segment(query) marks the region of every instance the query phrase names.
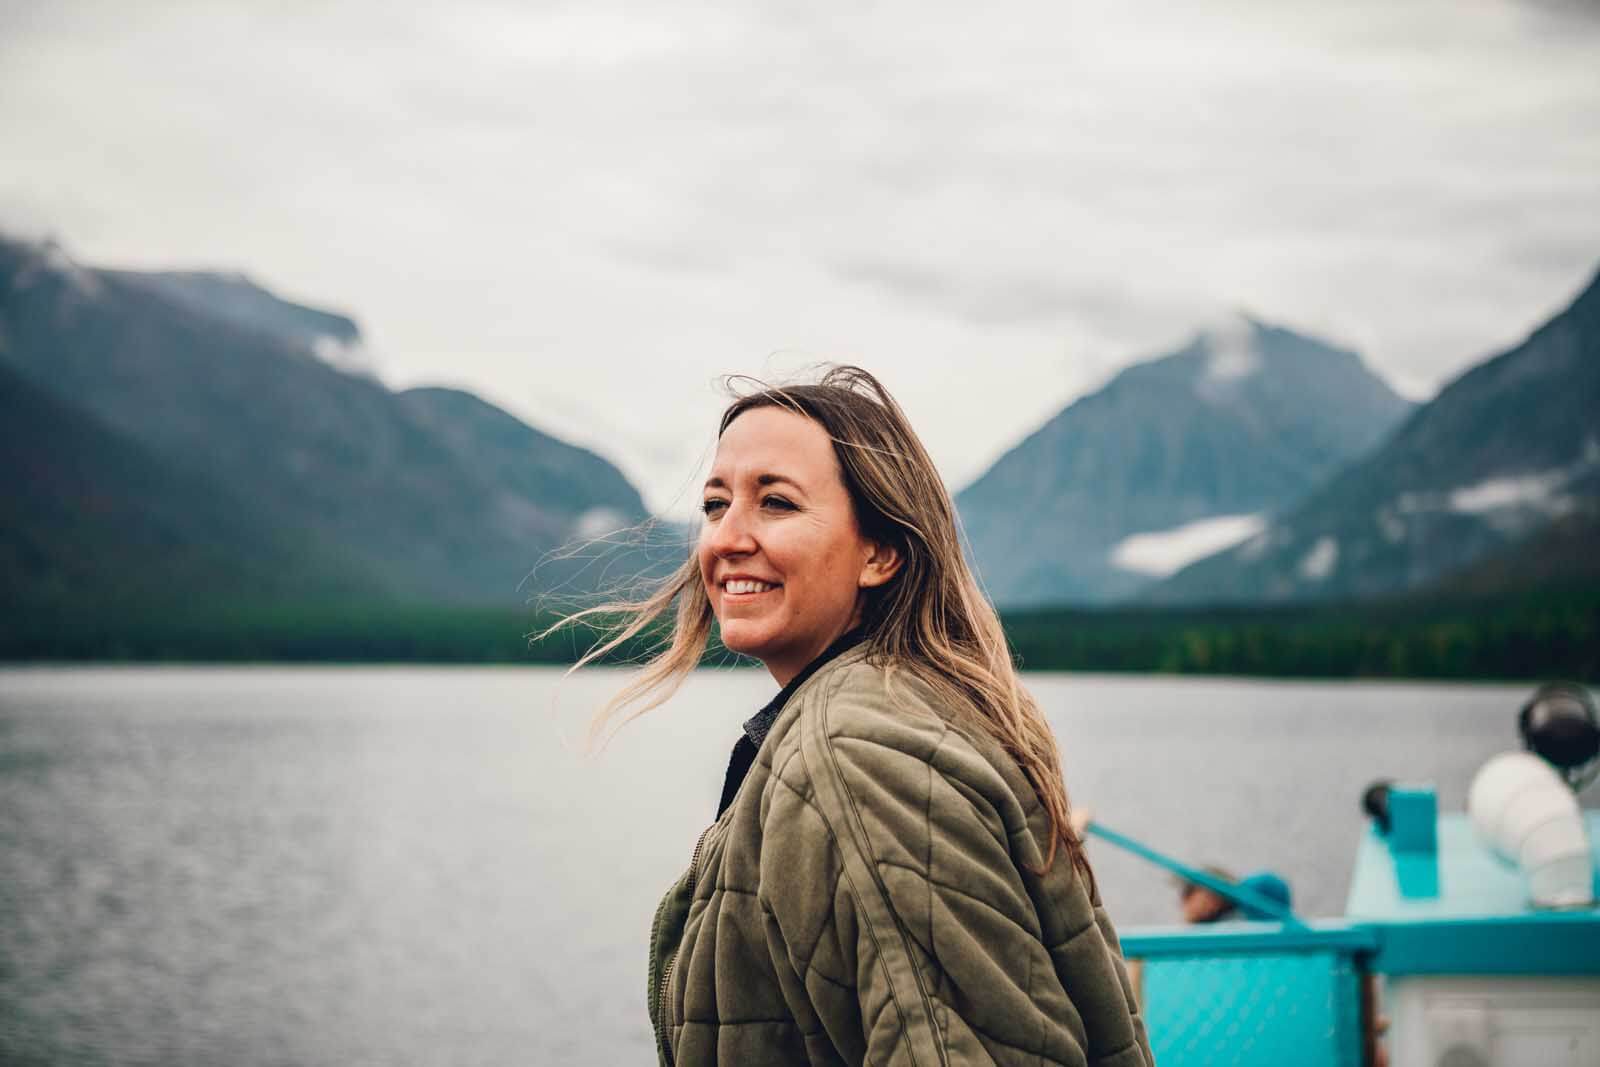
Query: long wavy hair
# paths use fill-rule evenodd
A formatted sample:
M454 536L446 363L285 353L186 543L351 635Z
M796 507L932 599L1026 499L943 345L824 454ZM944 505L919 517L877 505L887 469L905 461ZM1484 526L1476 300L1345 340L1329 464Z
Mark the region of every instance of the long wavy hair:
M957 707L970 710L972 719L1010 754L1027 776L1049 817L1052 833L1043 871L1051 868L1061 848L1092 888L1093 878L1081 841L1072 829L1057 745L1051 728L1031 695L1022 687L996 611L981 590L962 552L955 510L932 461L899 405L871 373L855 366L831 366L815 383L762 388L738 397L723 411L718 438L744 412L761 407L782 407L815 421L828 433L863 536L898 549L902 562L897 575L883 586L866 590L861 622L868 658L891 672L904 669ZM614 601L575 613L556 625L601 619L606 634L574 665L577 670L644 633L672 612L674 623L640 673L598 712L591 729L598 736L625 709L627 722L667 701L702 659L715 622L694 550L684 564L643 599Z

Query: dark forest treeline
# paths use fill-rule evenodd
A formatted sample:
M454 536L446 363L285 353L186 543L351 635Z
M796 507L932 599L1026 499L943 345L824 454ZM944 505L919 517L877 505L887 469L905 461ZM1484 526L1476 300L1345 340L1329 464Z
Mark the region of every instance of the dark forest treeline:
M1006 628L1024 669L1044 669L1348 678L1517 679L1563 678L1600 681L1600 586L1579 589L1535 592L1508 597L1271 608L1178 611L1168 610L1047 611L1006 617Z
M230 609L178 609L145 613L104 613L0 621L0 659L16 661L125 661L417 663L570 663L577 659L595 639L594 631L574 626L539 642L533 637L556 621L555 617L502 608L375 603L255 605ZM647 652L641 641L611 659L621 661Z
M1429 599L1367 604L1212 610L1062 609L1009 614L1004 622L1024 669L1352 678L1519 679L1559 677L1600 681L1600 585L1488 598ZM540 642L529 639L554 619L528 611L428 606L338 604L219 609L175 609L138 615L86 611L53 617L13 615L0 621L0 661L131 661L558 664L572 662L594 639L594 631L570 628ZM648 650L642 638L610 658L614 662L636 660Z

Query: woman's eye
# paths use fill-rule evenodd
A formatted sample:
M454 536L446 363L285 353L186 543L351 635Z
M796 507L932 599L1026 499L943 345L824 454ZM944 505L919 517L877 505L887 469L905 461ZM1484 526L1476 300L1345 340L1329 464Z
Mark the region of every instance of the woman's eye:
M783 497L776 495L769 495L763 498L762 503L763 507L779 510L796 510L796 506L790 501Z
M703 501L701 508L702 512L709 517L719 513L728 506L728 501L718 498L712 498Z

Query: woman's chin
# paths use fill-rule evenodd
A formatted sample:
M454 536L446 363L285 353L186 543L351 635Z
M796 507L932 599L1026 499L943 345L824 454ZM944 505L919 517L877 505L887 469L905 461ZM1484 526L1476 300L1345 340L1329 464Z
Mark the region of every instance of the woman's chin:
M721 639L723 646L735 653L752 658L761 659L761 652L770 643L769 636L761 632L758 628L730 620L721 626Z

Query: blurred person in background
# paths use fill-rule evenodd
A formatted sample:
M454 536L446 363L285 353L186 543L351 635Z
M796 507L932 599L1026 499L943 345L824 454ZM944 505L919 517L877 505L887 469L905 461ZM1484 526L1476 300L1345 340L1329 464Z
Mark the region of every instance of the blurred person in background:
M1179 885L1179 909L1184 922L1190 924L1204 924L1231 919L1262 920L1270 921L1277 917L1251 906L1240 904L1205 886L1194 882L1181 881ZM1288 910L1292 907L1292 892L1286 880L1272 871L1258 871L1240 880L1222 867L1207 866L1200 869L1217 879L1246 889Z

